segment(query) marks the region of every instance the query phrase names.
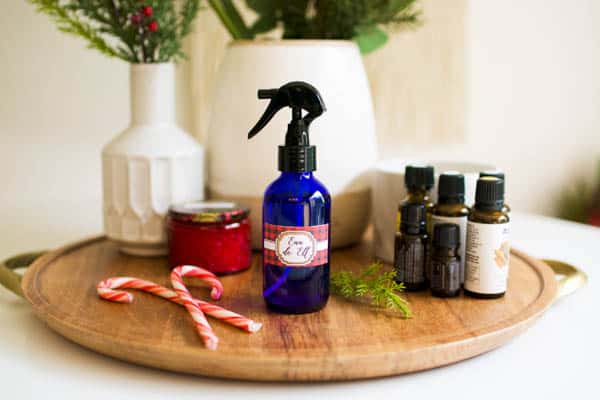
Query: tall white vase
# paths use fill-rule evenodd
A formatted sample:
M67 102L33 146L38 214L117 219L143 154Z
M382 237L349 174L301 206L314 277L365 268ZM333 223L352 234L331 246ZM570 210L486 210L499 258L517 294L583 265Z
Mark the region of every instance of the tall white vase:
M267 185L278 176L277 165L277 146L283 144L290 113L282 111L251 141L247 141L247 133L264 112L269 102L257 99L257 89L277 88L290 81L305 81L315 86L323 97L327 111L312 123L310 141L317 146L317 178L325 184L332 194L332 246L337 247L351 244L359 240L369 220L370 198L370 180L368 174L376 159L376 138L372 102L367 79L361 56L356 45L350 41L318 40L279 40L275 41L236 41L229 45L217 79L208 139L209 161L209 193L211 197L235 200L250 207L253 226L253 247L258 248L262 245L261 236L262 195Z
M177 126L175 120L175 73L173 64L132 64L130 72L131 125L103 148L102 154L104 202L103 208L105 232L109 238L118 242L122 251L130 254L149 256L166 254L166 236L164 222L166 213L170 204L204 198L204 150L192 137Z

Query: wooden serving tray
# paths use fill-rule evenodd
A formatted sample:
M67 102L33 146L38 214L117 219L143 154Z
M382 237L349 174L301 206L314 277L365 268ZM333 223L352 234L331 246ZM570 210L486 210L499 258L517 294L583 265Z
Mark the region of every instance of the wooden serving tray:
M553 271L547 265L520 252L512 251L509 290L504 298L492 300L481 300L464 297L449 299L432 298L427 292L406 294L415 316L409 320L389 312L376 310L367 305L332 296L326 308L318 313L299 315L284 315L268 312L261 297L262 279L260 255L256 253L250 271L221 278L226 292L219 304L265 324L259 333L248 334L215 320L209 319L221 342L217 351L206 350L196 332L189 315L183 307L145 293L135 291L133 304L115 304L98 298L95 288L100 279L116 276L134 276L169 286L169 270L165 259L136 258L120 253L115 245L104 238L96 238L65 247L41 257L29 268L22 282L23 291L38 317L63 336L92 350L130 362L168 370L207 376L266 381L315 381L348 380L400 374L442 366L475 356L500 346L529 327L552 303L558 288ZM332 253L332 269L359 270L372 261L370 244L366 244ZM190 289L195 297L208 299L208 289L198 287Z

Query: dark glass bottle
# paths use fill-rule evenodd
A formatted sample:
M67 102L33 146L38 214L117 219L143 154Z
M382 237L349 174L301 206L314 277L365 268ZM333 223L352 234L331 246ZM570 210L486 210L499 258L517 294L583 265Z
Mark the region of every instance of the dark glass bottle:
M400 230L396 235L395 242L394 268L396 272L396 282L402 282L407 290L414 291L427 288L428 284L425 274L425 270L427 261L428 243L428 237L426 229L426 209L424 205L419 203L407 203L402 206L400 210L401 217Z
M479 177L495 177L502 180L503 190L505 198L506 196L506 184L505 173L502 171L498 170L495 170L491 171L481 171ZM502 211L506 213L510 213L511 209L509 205L505 202L504 203Z
M416 203L425 205L427 214L429 216L434 204L430 196L430 192L434 185L434 168L431 166L423 166L407 165L405 168L405 186L407 190L407 195L401 202L398 207L396 223L396 229L399 230L401 218L401 207L406 204L412 203Z
M460 265L461 258L459 254L460 238L460 229L457 224L447 223L439 223L434 226L430 258L430 287L432 295L439 297L452 297L460 295L461 285L460 278L461 270Z
M450 171L442 174L439 179L438 186L438 202L432 210L431 223L433 230L438 223L448 223L457 224L459 228L460 245L459 254L461 260L460 283L464 284L464 270L466 243L466 239L467 221L470 211L469 207L465 204L465 176L457 172ZM428 274L430 272L428 267Z
M465 282L464 287L466 295L479 298L496 298L504 296L507 288L510 251L510 233L509 216L503 209L504 186L502 180L494 177L483 177L478 179L476 190L476 197L475 204L468 219L467 228L467 234Z

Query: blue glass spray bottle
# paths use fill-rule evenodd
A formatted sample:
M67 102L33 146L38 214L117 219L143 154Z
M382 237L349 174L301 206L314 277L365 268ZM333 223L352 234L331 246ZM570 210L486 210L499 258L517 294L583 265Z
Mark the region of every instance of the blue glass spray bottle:
M281 174L265 191L263 203L263 296L268 307L273 311L292 314L308 313L320 310L326 305L329 296L330 224L331 197L325 186L313 176L316 166L316 147L309 144L309 124L326 110L324 103L317 89L305 82L291 82L277 89L258 90L258 99L271 99L267 109L248 135L249 139L256 135L283 107L291 107L292 117L285 136L285 145L279 146L278 163Z

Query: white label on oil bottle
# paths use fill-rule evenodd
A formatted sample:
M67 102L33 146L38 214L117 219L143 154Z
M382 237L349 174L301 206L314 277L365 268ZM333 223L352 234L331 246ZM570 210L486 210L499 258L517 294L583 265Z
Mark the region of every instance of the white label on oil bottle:
M509 223L501 224L487 224L468 221L467 226L465 289L469 291L481 294L497 294L506 292L509 268L510 243L509 239L510 229Z
M467 216L457 217L448 217L444 216L432 215L431 223L432 227L431 230L432 236L435 225L439 223L450 223L455 224L459 226L460 234L460 245L459 250L460 262L460 284L464 283L465 279L465 259L467 228Z

